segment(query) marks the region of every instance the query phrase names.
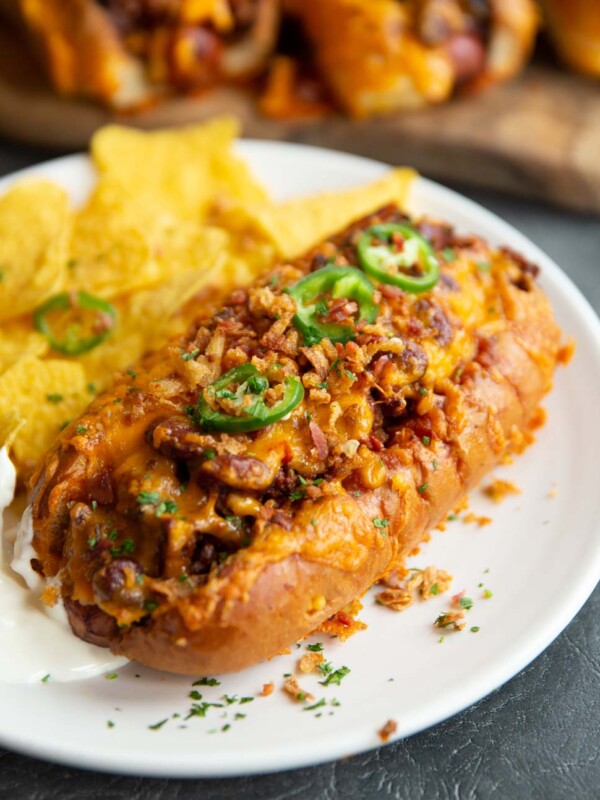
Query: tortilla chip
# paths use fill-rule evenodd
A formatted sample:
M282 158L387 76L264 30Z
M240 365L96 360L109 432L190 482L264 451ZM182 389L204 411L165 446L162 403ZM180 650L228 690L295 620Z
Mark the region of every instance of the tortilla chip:
M400 168L392 170L383 177L369 184L347 190L333 191L287 201L278 205L263 203L246 204L234 203L216 211L215 222L237 232L251 231L272 242L281 257L290 259L300 255L325 238L339 231L355 220L389 203L396 203L402 208L405 204L408 192L415 174L411 169Z
M71 215L67 193L61 188L47 181L34 180L14 186L0 199L0 321L12 318L32 310L49 297L64 287L67 273L68 248L71 229Z
M24 423L17 432L11 447L11 455L21 476L30 473L41 456L53 443L63 424L80 414L90 400L90 396L86 389L85 372L80 364L56 359L43 360L30 356L18 361L0 376L0 420L16 419Z
M43 335L32 329L30 320L21 319L2 323L0 331L0 375L13 364L22 358L28 356L43 356L49 349L47 341Z
M223 117L207 123L177 129L146 132L115 125L104 127L93 136L91 147L92 158L98 169L101 182L109 178L127 198L136 197L155 203L156 208L177 218L202 221L218 194L233 196L245 202L266 201L266 192L252 176L246 164L232 154L231 147L239 131L238 124L233 118Z

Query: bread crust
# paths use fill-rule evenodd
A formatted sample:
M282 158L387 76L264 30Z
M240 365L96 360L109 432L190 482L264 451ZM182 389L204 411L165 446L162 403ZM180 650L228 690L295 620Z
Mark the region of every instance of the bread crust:
M62 94L88 96L114 107L132 109L152 103L171 88L205 88L218 79L235 81L252 77L263 68L274 47L279 25L279 3L275 0L255 0L255 18L243 32L227 38L233 23L226 3L215 2L217 31L206 32L201 21L187 18L184 6L179 17L156 20L137 36L148 37L147 47L149 63L144 63L144 57L129 46L128 36L123 36L110 12L92 0L15 0L11 13L21 24L45 66L53 86Z
M488 252L495 265L483 276L469 259L485 245L478 240L454 238L452 248L465 250L465 259L444 267L441 282L428 296L418 299L395 295L388 301L398 314L407 302L404 322L416 332L416 320L429 319L434 342L419 335L399 352L410 353L412 370L418 347L427 347L429 367L401 391L409 403L404 412L380 417L379 401L392 357L377 355L361 374L357 360L372 347L392 346L373 339L378 327L338 350L343 369L328 365L329 387L338 400L318 404L313 394L285 421L272 425L253 438L246 435L208 439L204 433L164 418L164 401L155 400L137 413L113 401L127 394L124 378L65 431L34 477L33 503L34 543L44 575L61 574L66 599L99 607L120 624L108 642L114 652L156 668L184 674L232 672L281 652L341 609L402 562L507 452L522 448L542 397L549 390L561 340L547 300L533 280L534 268L516 254ZM157 520L153 508L139 510L134 497L142 486L140 475L153 462L155 485L165 497L180 459L195 466L193 494L185 515L202 506L194 530L176 519ZM215 556L209 573L196 581L187 541L208 523L225 538L237 535L222 523L222 502L236 513L257 505L248 545L229 548L221 564ZM172 380L182 349L202 339L210 352L223 320L232 328L231 313L222 311L209 323L211 339L202 327L145 360L137 369L145 391L167 373ZM89 550L90 531L99 537L106 521L133 536L144 572L138 600L134 580L126 581L138 567L126 559L108 594L105 579L112 562L106 551ZM282 283L321 264L323 253L351 259L357 234L373 222L402 218L389 207L359 223L275 274ZM287 297L271 291L271 277L249 292L248 307L255 310L251 322L282 359L287 342L262 326L260 304ZM233 491L230 472L248 451L273 473L269 487L240 489L241 471ZM329 452L325 457L313 445L307 415L325 431ZM319 362L316 354L299 348L294 356L308 388L313 380L306 358ZM346 410L329 428L325 420L335 402L347 402ZM208 464L193 455L208 444L217 449ZM352 434L365 442L350 456L343 450ZM103 433L91 441L75 433L80 426ZM433 226L432 238L451 235L447 226ZM288 491L303 469L301 492ZM155 598L153 610L141 604L148 596ZM103 505L103 511L90 509L91 500ZM492 300L499 308L478 307ZM184 569L184 585L175 579Z

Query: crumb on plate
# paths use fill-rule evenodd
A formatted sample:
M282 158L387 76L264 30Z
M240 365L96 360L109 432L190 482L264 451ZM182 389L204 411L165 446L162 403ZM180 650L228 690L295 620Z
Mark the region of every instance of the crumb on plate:
M483 493L494 502L499 503L503 501L509 494L521 494L521 490L516 485L511 482L499 479L496 479L482 489Z
M397 725L396 721L392 720L388 720L382 728L378 731L378 735L380 739L384 743L388 741L393 734L397 731Z
M318 652L305 652L299 660L298 665L299 671L305 674L311 673L316 670L318 665L324 663L324 657L322 653Z
M314 697L311 693L303 691L299 685L295 675L290 675L285 682L283 686L284 691L296 702L314 701Z

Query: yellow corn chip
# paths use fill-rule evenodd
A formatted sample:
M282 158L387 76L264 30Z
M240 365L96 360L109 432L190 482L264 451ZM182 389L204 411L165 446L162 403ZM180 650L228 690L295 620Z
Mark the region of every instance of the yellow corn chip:
M0 414L0 447L6 447L10 448L19 431L25 424L25 420L22 419L16 409L10 409Z
M48 344L46 339L43 335L32 329L31 321L22 319L2 323L0 330L0 374L21 358L28 356L43 356L48 350Z
M180 129L145 132L115 125L108 126L95 133L91 147L92 157L98 169L100 183L108 177L119 188L125 197L144 198L162 212L170 214L178 218L199 221L204 217L218 194L231 195L248 202L265 200L266 194L263 188L255 181L245 163L233 155L231 146L238 131L238 123L232 118L223 117L201 125L194 125Z
M67 272L68 248L71 226L71 214L67 195L63 189L46 181L34 180L14 186L0 200L0 321L18 316L33 309L64 286Z
M235 203L216 212L215 222L238 232L252 230L272 242L281 256L285 258L292 258L300 255L326 237L332 235L352 222L386 204L395 203L404 206L410 185L416 173L408 169L394 169L378 180L367 185L346 190L327 192L303 198L289 200L279 205L255 203L251 204Z
M80 364L56 359L43 360L30 356L18 361L0 376L0 419L7 419L11 414L24 421L22 428L17 432L11 447L11 455L21 477L31 472L40 457L53 443L63 423L77 416L85 407L91 398L86 390L85 372Z

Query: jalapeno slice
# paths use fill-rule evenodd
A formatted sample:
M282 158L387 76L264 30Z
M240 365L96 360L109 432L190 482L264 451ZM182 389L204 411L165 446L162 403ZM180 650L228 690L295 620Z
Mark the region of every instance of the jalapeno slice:
M293 318L294 325L302 334L305 345L318 344L322 339L327 338L334 342L347 342L355 337L355 324L364 321L368 323L374 322L378 314L378 308L373 299L374 286L364 273L354 268L330 266L322 268L306 276L285 291L293 298L296 304L296 312ZM327 297L333 300L344 299L356 301L358 309L358 318L348 317L348 323L327 322L332 309L328 306Z
M270 385L269 381L254 365L247 363L229 370L202 392L197 402L195 413L198 424L206 430L234 433L239 433L255 431L279 420L293 410L303 400L304 390L301 380L295 376L287 377L283 381L284 389L282 398L269 407L263 398ZM226 399L240 406L241 413L237 415L214 410L206 399L205 394L217 400Z
M357 247L357 251L359 262L364 271L382 283L393 284L411 293L420 293L431 289L438 281L440 269L438 260L429 242L409 224L388 223L373 226L367 229L360 238Z
M46 337L52 349L66 355L73 356L87 352L101 343L115 326L117 315L115 307L109 302L82 291L64 292L51 297L33 312L34 327Z

